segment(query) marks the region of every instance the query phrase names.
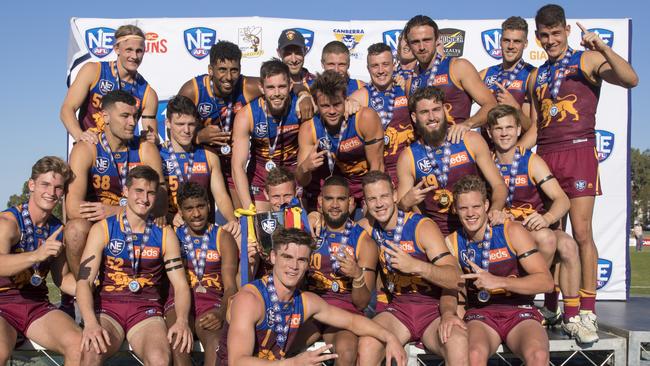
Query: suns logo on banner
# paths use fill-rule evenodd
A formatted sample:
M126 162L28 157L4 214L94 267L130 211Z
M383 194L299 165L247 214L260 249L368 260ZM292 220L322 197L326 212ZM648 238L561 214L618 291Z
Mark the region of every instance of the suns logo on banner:
M481 32L481 40L484 50L492 57L497 60L501 60L502 56L502 52L500 42L502 34L501 29L489 29Z
M102 58L109 55L113 49L115 29L104 27L99 27L95 28L89 29L85 31L85 39L87 48L95 57Z
M160 37L158 33L153 32L149 32L145 34L145 53L167 53L168 50L167 45L167 39Z
M382 33L382 40L384 44L388 45L391 49L393 56L397 57L399 45L399 37L402 31L403 30L397 29L392 29L394 30L389 30Z
M347 47L350 52L350 55L357 58L359 57L359 53L354 51L364 36L365 34L363 29L334 29L333 32L337 40L341 42Z
M211 28L201 27L196 27L185 30L183 34L183 38L184 44L188 52L195 58L200 60L209 55L210 49L217 39L217 32Z
M293 28L302 34L305 40L305 46L306 50L305 51L305 55L308 54L312 47L314 42L315 36L315 35L314 31L308 29L302 28Z
M612 153L614 149L615 138L615 134L611 132L604 130L595 130L596 138L596 149L599 162L605 161Z

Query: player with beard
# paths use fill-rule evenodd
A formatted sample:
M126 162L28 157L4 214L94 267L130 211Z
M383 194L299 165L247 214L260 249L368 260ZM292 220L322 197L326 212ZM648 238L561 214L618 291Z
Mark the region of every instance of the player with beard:
M508 197L506 201L506 210L530 232L534 239L540 252L549 266L554 265L557 248L558 260L561 264L559 278L560 287L562 291L564 307L563 326L566 333L574 337L581 343L590 343L594 341L593 334L585 330L581 323L579 315L579 306L580 264L576 241L563 231L553 228L568 211L570 203L566 195L544 161L537 154L516 146L521 130L520 117L521 113L516 109L508 105L499 105L488 113L488 132L493 141L495 152L495 161L500 172L509 188ZM560 320L559 309L557 303L556 292L545 295L545 308L541 310L547 321L547 325L552 325ZM550 209L545 209L542 196L551 201ZM554 308L548 309L553 304Z
M363 193L360 180L368 170L383 170L383 150L384 134L379 117L375 111L366 107L361 107L358 112L345 118L346 81L340 73L332 70L321 73L311 87L312 95L318 107L319 115L300 126L299 141L300 147L298 157L299 164L296 173L297 182L305 188L304 198L308 209L316 208L316 201L319 194L322 180L334 174L343 176L349 183L351 194L355 199L357 207L361 207Z
M307 87L317 78L304 67L304 60L307 52L305 39L301 32L295 29L286 29L281 32L278 41L278 45L277 52L278 56L289 68L292 84L301 84Z
M73 295L75 290L75 279L68 270L63 252L62 234L63 224L51 214L61 200L73 176L72 172L64 161L55 157L47 156L40 159L32 166L31 175L27 185L29 192L29 201L7 209L0 214L0 258L2 265L0 272L0 364L7 365L19 334L37 343L47 349L62 354L66 365L80 365L79 345L81 341L81 330L73 320L48 301L48 287L45 279L49 272L56 287L60 287L63 292ZM90 360L85 360L87 364L91 364Z
M408 342L422 342L427 349L444 357L447 365L467 365L467 355L468 351L467 336L463 322L456 314L457 306L457 292L460 281L460 270L445 245L444 238L434 222L430 219L416 213L407 213L397 208L397 193L393 188L390 177L385 173L371 170L363 179L364 197L370 219L363 219L360 225L369 226L373 238L379 247L379 260L382 279L392 297L385 310L376 315L373 320L393 333L402 345ZM365 336L359 340L359 365L377 365L381 362L382 345L374 339Z
M488 111L497 104L489 90L482 82L478 73L473 65L466 59L455 57L447 57L436 49L439 36L439 30L437 25L429 16L417 15L409 20L405 26L403 33L411 50L419 63L414 76L407 80L405 90L410 97L417 90L429 86L435 86L444 91L445 98L443 103L447 121L450 125L449 138L454 143L459 143L464 133L471 129L485 124ZM475 115L470 116L472 101L481 106Z
M454 205L463 227L446 238L447 243L465 273L462 277L467 283L468 309L464 317L467 324L470 348L469 357L471 365L486 365L490 356L494 354L501 343L524 360L526 365L549 365L549 342L547 333L541 324L543 318L533 303L535 294L553 289L553 281L544 259L538 252L534 240L528 231L517 222L507 221L501 225L490 225L487 216L489 202L484 181L476 175L468 175L459 180L453 188Z
M523 53L527 45L528 25L525 19L513 15L504 21L501 28L502 34L500 42L503 58L501 64L494 65L485 69L480 72L481 79L494 94L499 104L506 104L522 111L521 124L526 131L530 126L530 101L527 95L527 88L531 78L531 73L535 70L533 66L523 60Z
M456 144L445 139L449 132L444 107L444 92L436 87L426 87L416 91L409 99L409 108L419 139L406 148L399 157L397 169L398 175L398 197L400 197L400 207L405 210L416 209L426 216L433 218L445 236L461 227L457 217L451 210L453 199L450 188L463 176L480 172L490 185L492 194L489 216L492 224L504 223L505 215L502 210L507 196L507 189L495 165L486 143L478 133L469 130Z
M371 108L377 112L380 117L384 133L384 160L385 170L391 177L397 186L397 161L400 153L414 141L414 129L408 110L408 101L403 88L393 81L394 67L392 55L390 47L383 43L377 43L368 47L367 68L371 78L371 83L353 93L350 97L357 100L363 106Z
M123 210L94 224L90 231L82 259L83 266L79 274L76 289L77 300L84 324L81 346L82 357L91 356L100 357L102 362L119 350L124 339L128 341L137 356L147 365L168 365L171 359L171 348L188 353L193 345L192 333L188 325L188 315L191 299L188 285L183 268L178 240L171 226L161 226L154 224L151 212L157 195L160 178L157 172L148 166L138 166L129 171L124 190L127 203ZM174 289L174 300L177 317L176 321L168 330L162 317L164 308L161 303L160 288L165 273Z
M204 365L216 365L216 352L221 334L230 297L236 293L237 287L235 280L238 266L237 245L233 237L227 231L208 222L210 203L206 190L198 183L190 182L180 187L178 194L179 209L185 224L175 230L181 245L181 256L185 265L186 276L189 280L192 298L189 320L190 327L198 337L204 349ZM172 327L177 318L172 287L165 305L165 320L168 327ZM189 354L173 350L174 365L192 365Z
M89 230L93 224L121 211L126 200L123 196L126 178L130 169L143 164L151 167L158 172L163 182L162 165L159 151L154 144L134 136L138 113L136 98L123 90L114 90L105 95L102 100L102 118L106 125L104 131L98 134L99 142L92 144L86 141L75 144L69 156L70 165L75 177L71 183L65 202L65 206L67 221L65 231L67 261L72 273L77 276L80 260ZM165 188L161 184L159 198L154 211L155 217L162 217L167 209Z
M231 341L222 340L218 353L222 365L265 365L269 364L308 365L317 365L324 361L338 358L338 353L324 353L332 348L331 343L313 351L307 351L285 360L286 351L290 348L303 324L311 318L326 325L347 330L359 336L371 337L386 345L386 366L395 360L398 366L406 365L406 355L395 336L369 319L331 305L314 293L300 291L298 287L308 268L313 242L309 234L297 229L280 229L273 234L274 244L270 257L273 267L271 274L244 286L234 298L229 313L228 337Z
M548 60L537 69L533 83L529 84L529 92L532 103L531 114L532 125L519 144L529 148L537 144L537 152L546 162L570 200L569 215L573 236L578 244L581 262L582 278L580 293L581 318L584 325L597 337L597 318L595 314L598 263L598 252L593 238L592 222L595 197L601 194L595 136L595 117L602 80L626 88L632 88L638 84L638 77L631 65L616 53L595 33L589 31L579 23L577 25L583 33L582 42L586 51L575 51L567 44L571 28L567 23L563 9L557 5L546 5L538 10L535 18L537 38L548 55Z
M325 45L322 51L321 64L324 71L332 70L338 73L345 78L347 84L346 97L350 96L355 91L363 87L365 83L359 80L350 78L349 72L350 62L350 52L346 45L339 41L332 41Z
M263 95L244 107L236 116L233 133L233 156L232 173L240 200L243 208L249 208L253 203L259 212L269 211L270 206L263 192L264 185L268 172L277 166L285 167L293 171L297 165L298 142L298 132L301 122L295 111L295 105L298 99L290 90L290 76L288 67L278 59L273 59L263 63L260 70L261 84Z
M307 289L320 296L329 304L356 314L363 315L363 310L369 304L376 277L377 253L376 244L364 229L350 220L349 209L353 202L346 179L339 176L331 176L325 180L319 199L324 224L319 235L316 248L312 254L307 279ZM297 339L307 339L306 346L321 338L328 344L332 344L338 357L335 365L356 365L358 337L350 331L328 326L312 319L305 324ZM297 340L294 348L301 349L301 341Z
M158 98L156 93L137 70L142 62L145 51L145 36L142 30L134 25L122 25L116 31L114 37L115 41L113 47L117 56L117 61L88 62L83 66L70 86L60 110L60 118L69 134L77 141L86 141L92 144L99 143L97 131L103 131L105 123L102 112L102 98L109 92L113 90L122 90L132 95L137 101L137 109L136 122L141 117L144 133L149 141L154 142L158 139L156 118L158 105Z

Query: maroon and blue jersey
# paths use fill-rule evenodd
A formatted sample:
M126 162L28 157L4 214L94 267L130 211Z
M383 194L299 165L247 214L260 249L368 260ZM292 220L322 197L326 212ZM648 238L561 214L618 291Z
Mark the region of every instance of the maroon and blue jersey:
M506 88L512 95L518 103L520 105L529 102L527 92L529 75L535 70L535 67L530 64L524 62L524 65L515 76L513 80L511 80L506 76L501 82L501 84L508 83ZM500 72L502 72L503 68L502 64L497 64L484 69L480 74L481 78L485 84L493 94L498 93L500 89L496 84Z
M187 176L190 175L189 181L197 183L203 187L206 191L211 193L210 185L211 171L204 147L194 146L192 167L189 167L189 154L185 152L174 152L175 157L184 177L182 181L176 174L176 166L171 156L172 153L167 145L172 142L168 142L160 147L160 154L163 166L163 174L167 183L169 213L174 214L178 211L177 193L179 188L182 183L186 183Z
M55 259L51 258L38 264L36 269L43 280L38 286L33 286L30 281L31 277L35 272L34 268L30 267L10 277L0 277L0 303L21 303L25 300L38 301L48 301L48 288L46 282L46 278L49 271L51 262ZM33 226L34 241L33 248L29 248L27 244L22 240L12 244L9 254L17 254L27 252L31 249L35 250L47 240L62 224L56 217L50 216L45 226ZM2 213L3 216L12 216L17 221L22 239L26 234L26 226L21 212L21 206L9 208ZM63 239L63 231L55 238L61 242Z
M129 142L126 151L118 151L112 153L114 164L111 162L110 154L99 141L95 146L95 157L93 165L89 171L86 201L95 202L100 202L107 205L118 206L123 193L123 189L119 173L122 166L128 162L129 169L142 164L141 155L141 145L138 137Z
M109 92L115 90L123 90L131 94L136 100L140 114L145 107L145 103L152 89L146 80L138 72L133 83L124 83L120 87L117 72L117 65L116 61L103 61L99 63L98 72L86 98L80 108L78 117L81 129L85 131L90 128L96 128L102 132L105 124L101 113L101 104L103 96Z
M552 88L551 82L557 78L560 67L547 61L537 69L535 76L534 92L539 104L540 109L537 118L538 129L537 142L538 148L537 153L542 154L588 146L595 147L595 117L600 93L601 83L595 83L586 75L582 62L584 51L575 51L570 57L556 100L551 97L550 89Z
M441 187L434 173L434 168L427 155L424 145L419 141L414 142L404 151L409 160L409 165L415 184L425 179L425 187L433 186L438 188L427 194L423 202L419 204L420 211L425 215L432 218L445 236L461 227L457 216L451 212L453 201L452 189L454 184L463 177L472 174L478 174L479 171L473 153L462 138L460 142L450 144L451 151L447 183L445 187ZM438 166L442 166L443 146L433 148L433 153Z
M359 240L368 234L360 225L354 225L350 230L345 248L341 244L344 232L338 232L328 231L328 234L311 255L309 271L307 277L307 290L316 293L324 299L339 299L351 303L352 280L334 269L331 257L331 255L336 255L342 250L358 260L360 247L358 245Z
M464 90L451 71L452 57L444 57L439 64L432 86L437 87L444 91L445 99L443 104L445 111L447 122L451 125L462 122L469 118L473 101L470 95ZM420 72L415 74L407 81L406 85L408 94L411 95L417 90L427 86L431 75L424 72Z
M531 158L537 154L527 149L521 156L518 165L515 183L515 189L511 207L506 208L518 221L522 221L529 215L535 212L542 214L546 212L542 198L542 193L531 173ZM499 164L499 170L504 180L507 187L509 186L511 177L511 164Z
M491 228L491 236L489 250L489 273L501 277L522 277L527 275L517 258L518 253L513 249L512 245L508 240L507 229L511 222L507 221L502 225L498 225ZM449 237L452 252L459 262L464 273L474 273L467 260L469 260L480 266L483 258L483 251L487 249L481 242L471 242L465 235L463 230L458 230ZM477 297L478 291L471 281L468 281L469 285L467 288L468 304L471 308L497 304L514 305L533 305L534 295L524 295L512 293L501 289L490 290L490 299L486 302L480 302Z
M164 256L166 248L166 238L165 234L169 227L161 227L155 224L151 225L151 233L148 241L141 252L140 247L143 237L143 233L133 233L134 256L140 258L138 273L134 274L125 237L122 213L108 217L100 222L104 230L104 240L105 246L103 252L98 279L100 283L96 294L103 300L109 299L120 302L139 301L145 301L160 302L160 290L164 274ZM140 291L134 293L129 290L129 283L136 278L140 285Z

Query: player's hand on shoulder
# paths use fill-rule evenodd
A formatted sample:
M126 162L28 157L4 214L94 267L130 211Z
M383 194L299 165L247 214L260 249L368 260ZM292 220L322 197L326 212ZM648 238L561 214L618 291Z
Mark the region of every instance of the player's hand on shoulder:
M535 231L540 230L544 228L549 228L550 224L545 217L537 212L533 212L526 217L522 223L523 226L530 231Z
M609 47L600 37L599 35L594 32L591 32L579 22L576 22L577 25L582 32L581 45L587 49L593 51L602 52L608 49Z
M319 366L325 361L338 358L338 355L335 353L325 353L332 350L333 346L332 344L327 344L323 346L311 351L307 351L303 352L291 359L292 361L292 366Z
M361 105L356 99L352 98L347 98L345 101L345 110L344 115L346 119L350 116L356 114L361 109Z
M99 139L96 131L94 132L90 130L87 130L82 132L76 140L78 142L82 141L95 145L99 142Z
M226 224L222 226L223 230L229 233L235 240L239 240L241 233L241 226L238 220L233 220L226 223Z
M455 144L460 142L463 138L467 132L471 130L471 126L470 126L464 122L460 123L457 123L450 125L447 134L447 140Z
M112 214L108 208L101 202L91 202L85 201L80 204L79 212L80 212L82 218L92 222L96 222L104 219Z
M503 210L490 210L488 213L488 219L491 225L493 226L500 225L504 224L508 217L507 213Z
M311 95L308 91L302 91L298 96L296 108L296 112L297 116L300 120L305 121L313 118L315 111L316 107L313 99Z

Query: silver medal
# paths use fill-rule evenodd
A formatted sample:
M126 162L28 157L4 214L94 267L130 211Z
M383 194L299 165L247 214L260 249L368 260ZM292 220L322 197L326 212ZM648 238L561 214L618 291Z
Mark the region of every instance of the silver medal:
M132 293L136 293L136 292L140 291L141 287L138 281L134 279L135 280L130 281L128 285L129 289Z
M223 145L222 147L221 145L220 151L223 155L227 155L231 153L231 147L228 145Z
M559 108L554 104L553 104L550 109L550 114L553 118L554 117L558 114L559 110Z
M203 285L199 284L196 288L195 291L198 293L206 293L207 291L207 290Z
M268 161L265 165L265 169L269 172L276 167L276 164L272 161Z
M479 291L478 296L478 300L483 303L485 303L489 301L490 299L490 294L488 290L483 289Z
M127 198L123 197L121 199L120 197L119 204L120 206L125 207L127 204Z
M388 282L387 289L390 293L394 292L395 286L393 282Z
M340 287L338 283L339 282L333 281L331 285L331 288L333 292L338 292L340 289Z
M35 273L31 276L30 280L30 284L35 287L37 287L41 285L43 281L43 279L39 274Z

